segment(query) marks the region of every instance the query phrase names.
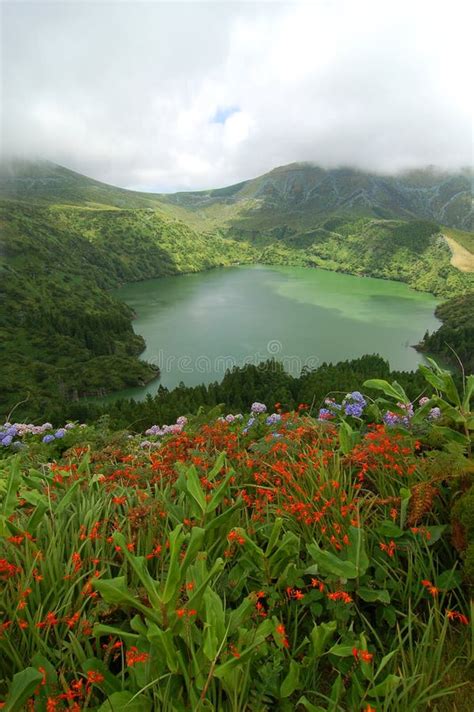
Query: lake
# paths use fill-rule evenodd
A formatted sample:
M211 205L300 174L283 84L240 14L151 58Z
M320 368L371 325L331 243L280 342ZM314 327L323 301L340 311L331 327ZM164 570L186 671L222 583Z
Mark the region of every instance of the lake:
M414 370L424 358L410 346L420 341L426 330L434 331L440 323L433 315L438 301L429 294L418 292L399 282L354 276L310 268L253 265L216 269L202 273L150 280L127 285L114 292L117 297L131 306L136 313L133 329L145 338L147 347L141 358L159 365L162 377L145 387L122 390L121 396L142 398L148 393L155 393L160 383L170 389L180 382L192 385L220 380L227 368L249 362L256 363L274 357L282 361L289 372L297 376L304 366L314 368L325 361L336 362L375 352L386 358L394 370Z

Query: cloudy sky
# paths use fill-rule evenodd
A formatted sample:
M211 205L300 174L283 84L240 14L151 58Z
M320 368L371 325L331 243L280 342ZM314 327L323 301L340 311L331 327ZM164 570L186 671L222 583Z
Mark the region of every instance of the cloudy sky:
M161 191L222 186L264 173L277 165L304 160L327 166L350 165L387 172L431 164L450 168L471 165L471 26L468 0L325 0L281 2L136 2L63 0L56 2L14 0L0 4L2 41L1 90L2 105L1 146L3 154L47 158L94 177L124 187Z

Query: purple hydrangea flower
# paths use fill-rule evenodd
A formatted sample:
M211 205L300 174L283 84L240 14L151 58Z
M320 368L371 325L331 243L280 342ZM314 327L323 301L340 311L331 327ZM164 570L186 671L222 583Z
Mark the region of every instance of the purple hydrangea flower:
M44 443L49 443L55 440L55 439L54 435L50 434L47 434L43 436L42 441Z
M64 437L67 431L66 432L65 428L60 428L55 432L54 436L56 439L60 439Z
M440 418L441 416L441 411L439 407L434 407L429 411L428 418L431 420L435 420Z
M266 420L266 424L269 425L273 425L281 421L281 415L277 413L273 413L267 417Z
M251 412L255 414L258 414L266 412L267 408L266 407L263 403L255 402L254 402L251 407Z
M345 415L356 417L361 417L364 409L363 405L360 403L347 403L344 408Z
M334 418L334 414L329 410L325 408L320 408L318 416L318 420L323 421L330 420Z

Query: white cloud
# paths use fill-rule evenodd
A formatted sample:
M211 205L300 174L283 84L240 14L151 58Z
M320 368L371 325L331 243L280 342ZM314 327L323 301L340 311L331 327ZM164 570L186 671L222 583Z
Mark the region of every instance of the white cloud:
M430 163L450 168L471 163L471 134L469 4L466 0L452 0L448 7L435 1L324 0L312 2L273 3L45 2L2 2L2 94L3 104L2 139L3 151L50 158L101 180L135 188L163 190L215 187L252 177L284 163L306 159L327 166L346 164L386 171ZM212 119L230 106L236 110L220 123Z

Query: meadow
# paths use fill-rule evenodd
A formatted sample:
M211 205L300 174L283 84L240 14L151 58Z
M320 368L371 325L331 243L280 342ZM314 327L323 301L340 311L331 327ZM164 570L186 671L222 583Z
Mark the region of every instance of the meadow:
M467 377L458 390L450 374L432 363L419 368L426 384L418 399L410 399L399 384L373 378L350 393L327 399L318 410L304 403L287 412L277 403L254 402L247 413L225 413L218 407L178 418L172 425L152 425L145 433L111 430L105 418L93 424L67 423L62 427L8 423L0 429L0 578L2 590L0 633L0 706L5 710L181 711L185 710L339 712L468 712L472 698L473 628L470 596L474 575L472 431L474 427L470 403L474 389L474 376Z

